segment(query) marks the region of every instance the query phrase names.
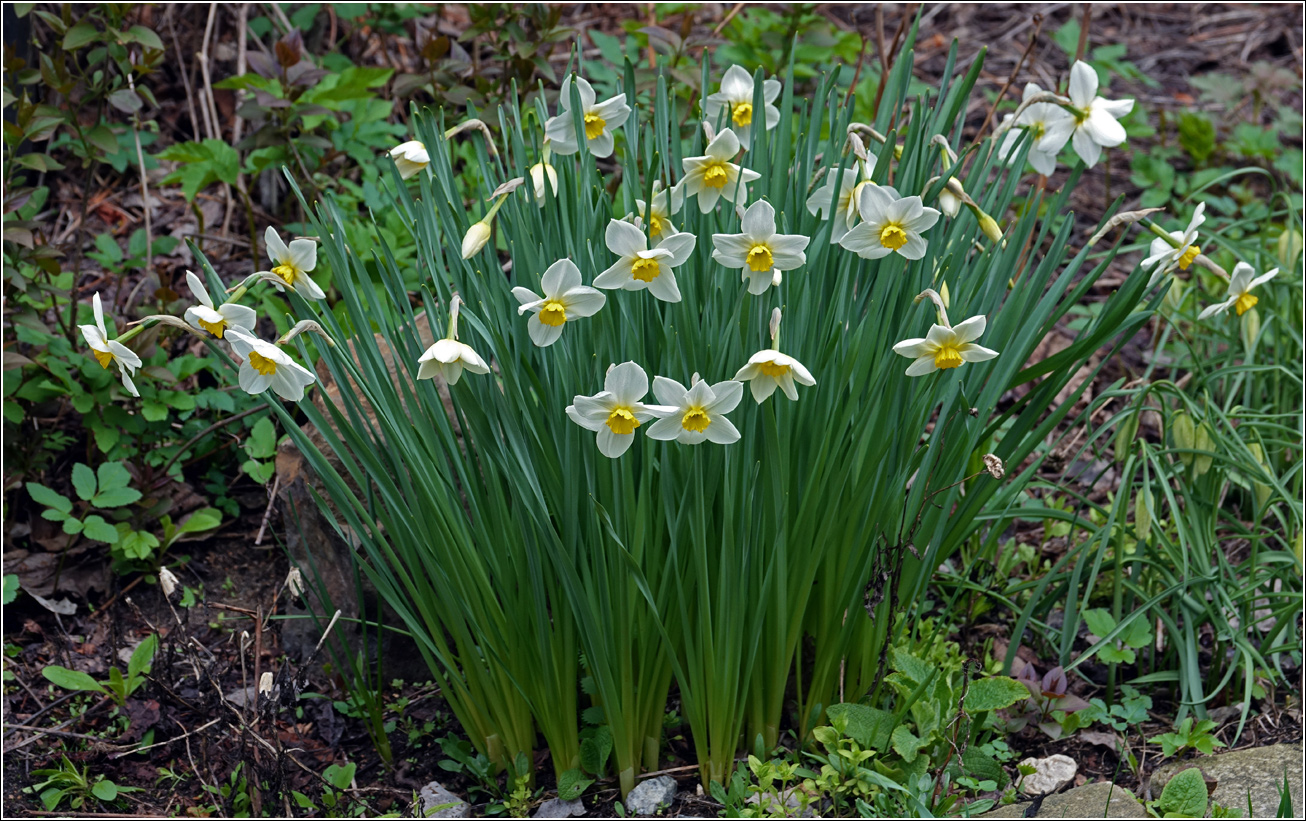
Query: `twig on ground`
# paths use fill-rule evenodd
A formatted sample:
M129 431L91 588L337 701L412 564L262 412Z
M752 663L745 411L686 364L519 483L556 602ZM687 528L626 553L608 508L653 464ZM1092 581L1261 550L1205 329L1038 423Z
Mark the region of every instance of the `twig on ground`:
M254 546L259 546L261 543L276 501L279 486L280 474L278 473L274 478L274 482L269 495L269 501L262 518L261 523L254 542Z

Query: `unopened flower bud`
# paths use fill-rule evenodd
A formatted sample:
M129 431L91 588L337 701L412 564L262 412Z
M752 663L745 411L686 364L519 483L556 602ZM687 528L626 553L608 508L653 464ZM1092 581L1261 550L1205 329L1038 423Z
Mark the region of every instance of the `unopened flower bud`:
M533 186L535 199L538 205L542 207L546 198L546 179L548 188L552 190L556 196L558 189L558 174L551 164L541 162L534 165L530 168L530 176Z
M474 256L481 251L489 240L491 235L491 225L486 221L482 220L474 224L469 228L462 241L461 253L462 259L467 260Z
M960 212L965 194L960 182L954 178L950 178L945 187L940 193L938 199L939 208L948 216L955 218Z
M1001 459L994 454L990 453L982 456L983 461L986 469L991 476L996 479L1002 479L1005 474L1005 468Z
M777 286L781 285L783 277L780 269L776 268L773 271L772 283L771 281L772 286Z
M997 222L989 215L981 212L979 219L979 224L981 229L988 239L996 243L1002 242L1003 237L1003 233Z

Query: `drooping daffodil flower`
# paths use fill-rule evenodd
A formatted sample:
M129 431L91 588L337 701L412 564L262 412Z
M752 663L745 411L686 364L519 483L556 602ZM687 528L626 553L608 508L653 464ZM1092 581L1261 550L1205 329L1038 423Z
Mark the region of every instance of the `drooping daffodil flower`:
M669 189L663 188L661 181L654 181L652 190L651 207L644 200L636 199L636 214L640 223L647 223L649 240L656 246L664 236L669 236L675 233L669 218L678 213L683 206L685 195L683 185L679 184Z
M191 271L186 271L186 277L189 288L200 304L187 309L184 314L184 318L192 327L206 331L220 339L224 338L225 330L230 327L239 327L252 332L258 319L254 309L231 302L224 303L216 308L200 277Z
M932 325L926 337L903 340L892 347L895 353L914 360L906 371L906 375L912 377L925 375L936 371L957 368L964 362L976 362L988 360L998 356L998 352L973 343L985 332L986 318L982 315L974 316L954 326L949 323L946 308L940 295L928 288L917 300L928 296L935 304L938 321Z
M1250 293L1252 289L1276 277L1279 269L1275 268L1256 278L1252 266L1244 262L1239 262L1235 266L1229 280L1226 300L1208 307L1199 314L1198 319L1204 319L1226 311L1232 306L1240 317L1258 303L1258 298Z
M737 372L734 379L741 382L747 381L754 399L759 405L772 395L778 386L789 400L797 400L796 383L808 386L815 386L815 380L809 370L798 360L779 351L779 328L781 320L780 308L774 308L770 325L772 347L759 351L750 357L746 365Z
M730 128L723 130L710 141L703 156L683 158L683 164L685 175L681 183L687 196L696 196L701 213L710 213L721 197L732 203L745 203L748 197L747 184L759 178L761 174L731 162L740 151L739 139Z
M460 296L454 295L450 308L450 318L446 337L437 341L424 352L419 359L418 380L430 379L438 374L450 386L457 384L464 370L477 374L489 374L489 366L472 348L457 340L457 319L462 302Z
M98 363L106 370L115 362L118 366L123 386L132 396L140 397L131 377L143 364L139 356L119 341L108 339L101 299L97 291L92 300L95 324L78 326L80 331Z
M597 433L597 445L603 455L613 459L621 456L633 442L635 429L643 424L676 411L674 406L645 405L641 400L648 391L649 385L645 371L633 361L610 367L605 379L604 390L592 396L577 395L566 409L567 415L580 426Z
M739 65L732 65L724 74L719 90L706 98L704 112L708 120L715 125L722 108L728 108L730 116L727 126L733 130L745 149L750 145L751 129L756 114L753 109L755 88L753 76ZM779 79L772 78L763 81L764 122L767 130L774 128L780 121L780 111L774 104L782 89Z
M582 123L587 147L595 157L605 158L611 155L614 149L613 129L621 127L629 116L631 109L626 103L626 94L619 94L601 103L597 103L594 89L584 78L575 77L575 83L580 98ZM545 130L555 153L562 155L574 154L580 149L571 108L572 103L571 92L573 78L569 75L563 80L559 97L559 114L546 121Z
M658 299L674 303L682 300L673 269L686 262L694 250L696 239L692 233L680 232L665 236L660 243L651 249L643 232L632 223L611 219L604 235L606 243L610 251L618 256L618 260L594 279L594 287L602 289L647 290Z
M759 200L748 207L743 214L740 234L713 234L713 258L728 268L741 269L748 282L748 291L754 295L763 293L770 287L777 271L793 270L805 264L805 249L811 240L804 235L777 234L774 208L766 200Z
M650 438L667 441L674 440L684 444L694 445L706 441L722 444L730 444L740 439L740 433L725 415L734 410L742 399L742 382L728 380L709 385L695 376L689 389L675 380L660 376L654 377L653 392L660 405L675 407L674 412L667 414L652 424L647 433Z
M1125 142L1127 136L1124 128L1117 120L1132 111L1134 103L1132 99L1109 101L1097 95L1098 79L1096 71L1088 64L1078 60L1071 68L1068 96L1074 109L1069 119L1056 121L1045 133L1044 139L1049 145L1064 144L1066 137L1070 137L1074 150L1089 168L1094 167L1100 158L1102 148L1117 146Z
M274 228L270 226L265 231L266 250L270 259L275 263L270 272L258 273L271 273L306 300L314 301L324 299L325 294L309 275L316 265L316 243L310 239L295 239L287 246L279 236ZM277 284L277 291L284 291L283 285Z
M1073 132L1074 116L1053 102L1037 102L1027 106L1012 123L1013 115L1007 114L1000 127L1004 132L998 147L999 157L1009 162L1015 159L1015 149L1023 135L1011 129L1014 125L1030 132L1027 139L1031 141L1027 159L1037 172L1045 176L1051 175L1056 170L1057 156ZM1027 101L1044 92L1036 83L1026 83L1022 100Z
M938 210L924 206L919 196L901 197L893 187L872 184L862 187L858 194L858 210L863 221L848 231L840 240L840 245L866 259L879 259L895 252L910 260L918 260L924 256L928 245L920 233L936 224L940 214Z
M831 205L834 205L830 244L837 244L857 222L860 217L857 201L861 189L871 184L870 179L876 164L876 156L868 154L867 159L852 168L844 169L841 175L838 169L830 169L827 174L826 182L812 193L805 203L810 214L819 214L822 220L832 218Z
M414 176L430 164L430 156L422 141L410 140L391 149L389 153L396 165L401 177L406 180Z
M241 389L253 395L260 394L270 388L283 399L298 402L303 398L306 387L315 382L316 378L312 372L295 362L279 347L256 337L241 327L229 327L225 337L236 354L243 359L237 376Z
M518 314L534 313L528 323L528 332L533 343L540 347L548 347L559 339L566 322L595 314L606 303L606 295L592 287L582 285L581 272L570 259L560 259L551 265L542 276L541 286L544 293L543 297L524 287L513 287L512 294L519 302Z
M1148 285L1149 288L1177 266L1181 270L1186 271L1201 252L1201 248L1197 244L1198 230L1205 220L1204 214L1205 202L1198 204L1186 230L1167 232L1172 242L1159 236L1152 240L1149 250L1149 255L1142 263L1143 268L1152 270Z

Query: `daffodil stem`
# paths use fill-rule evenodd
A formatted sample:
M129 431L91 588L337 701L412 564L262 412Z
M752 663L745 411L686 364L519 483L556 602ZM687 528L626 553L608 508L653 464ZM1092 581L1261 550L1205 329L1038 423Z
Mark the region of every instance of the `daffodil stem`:
M770 333L772 340L772 350L779 351L780 330L780 326L782 318L782 311L777 306L773 311L770 323Z
M1172 247L1177 249L1181 247L1180 243L1166 231L1151 220L1143 217L1142 222L1146 227Z
M506 200L509 194L504 194L497 199L484 216L481 221L488 225L491 222Z
M933 302L937 310L940 323L945 327L952 328L947 313L947 308L940 294L931 288L927 288L918 295L914 300L915 304L927 298Z

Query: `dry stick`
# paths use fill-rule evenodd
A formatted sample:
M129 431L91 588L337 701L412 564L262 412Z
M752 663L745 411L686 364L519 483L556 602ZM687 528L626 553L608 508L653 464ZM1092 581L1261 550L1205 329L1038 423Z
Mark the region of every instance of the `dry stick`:
M278 473L274 479L274 483L270 492L269 500L253 545L257 546L260 545L276 500L279 486L280 474Z
M1077 62L1083 58L1086 48L1092 13L1092 3L1084 3L1082 7L1082 18L1080 31L1075 60Z
M103 605L92 614L92 618L100 616L108 612L116 601L131 590L145 578L145 576L139 576L122 589Z
M245 75L247 68L247 52L246 47L248 3L241 3L238 7L237 34L238 51L237 56L237 76ZM240 142L243 129L243 119L239 114L239 103L244 99L245 91L240 89L237 93L237 112L234 119L231 143L234 147ZM230 225L231 210L227 209L222 227L222 234L228 234ZM243 172L238 172L236 179L237 188L244 194L246 188Z
M221 139L221 128L218 117L209 67L209 49L216 17L217 3L211 3L205 34L201 50L196 56L201 72L205 92L200 101L205 105L210 120L210 139ZM223 183L225 207L223 223L224 233L229 222L233 200L230 184Z
M185 69L185 62L176 33L171 13L174 7L170 6L168 18L170 33L176 55L181 76L186 94L186 100L189 117L191 122L193 138L196 142L200 141L199 120L196 114L192 85Z
M203 437L223 426L262 410L267 410L266 405L249 409L214 423L198 433L189 440L185 444L169 461L161 472L162 476L166 477L170 468L182 454Z
M713 36L719 36L724 29L745 6L745 2L737 2L718 25L713 29Z
M656 70L656 53L652 41L652 37L648 37L647 56L650 70ZM656 26L656 7L655 3L650 2L646 4L647 24L651 28Z
M1025 62L1029 57L1036 43L1044 21L1043 14L1035 14L1032 18L1034 25L1029 41L1025 50L1014 67L990 108L984 120L972 141L972 145L977 144L989 126L995 114L997 108L1003 100L1008 90L1014 82Z
M133 135L138 162L146 244L146 263L145 267L147 280L153 273L152 246L152 224L149 200L147 178L143 157L141 142L139 136L140 120L138 112L133 112ZM134 81L130 72L127 77L130 90L135 94Z
M847 94L845 98L845 105L851 104L854 97L857 86L864 63L869 45L869 39L861 35L862 45L855 68L855 71ZM855 20L856 9L852 13Z

